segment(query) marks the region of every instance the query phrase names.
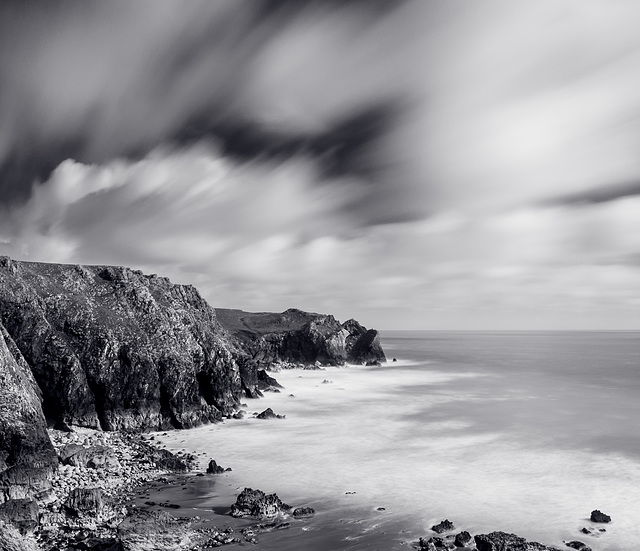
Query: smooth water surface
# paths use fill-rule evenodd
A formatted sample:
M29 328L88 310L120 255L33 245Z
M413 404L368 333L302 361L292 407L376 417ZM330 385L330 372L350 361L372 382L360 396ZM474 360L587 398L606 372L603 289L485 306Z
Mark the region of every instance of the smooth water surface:
M247 402L250 413L272 407L284 420L230 420L222 424L168 434L163 440L172 448L203 451L222 464L234 467L229 482L277 493L293 505L314 505L321 513L303 528L310 533L324 525L341 525L331 541L331 549L350 549L395 548L429 533L429 527L447 516L460 528L475 533L502 530L563 548L563 540L581 539L596 551L634 549L639 535L640 496L640 334L636 332L473 333L417 332L391 332L383 334L383 346L390 361L382 367L355 367L284 371L274 375L286 388L280 393ZM578 533L580 528L592 526L587 516L596 507L613 516L613 521L598 538ZM280 549L295 548L295 540L278 543Z

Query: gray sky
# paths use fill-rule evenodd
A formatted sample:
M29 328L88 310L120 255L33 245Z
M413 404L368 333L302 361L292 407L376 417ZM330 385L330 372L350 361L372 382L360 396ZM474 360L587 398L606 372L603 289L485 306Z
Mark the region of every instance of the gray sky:
M358 319L368 326L386 329L640 329L640 33L640 4L634 0L538 0L534 2L439 0L391 1L339 0L95 1L2 2L0 18L0 252L22 260L125 265L168 276L175 282L195 284L213 306L278 311L293 307Z

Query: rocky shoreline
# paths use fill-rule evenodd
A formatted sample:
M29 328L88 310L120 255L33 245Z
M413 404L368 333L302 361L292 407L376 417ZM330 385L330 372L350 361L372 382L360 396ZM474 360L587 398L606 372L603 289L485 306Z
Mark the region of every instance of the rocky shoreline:
M10 500L0 506L0 549L11 551L50 551L83 550L106 551L163 550L200 550L235 544L258 544L258 535L290 529L293 520L313 518L315 511L309 507L291 507L275 495L245 487L228 511L231 517L250 520L243 526L229 526L227 515L214 514L208 519L188 513L179 515L180 499L141 502L154 488L187 486L196 477L214 477L229 470L209 461L206 475L201 468L206 459L187 452L172 453L152 436L139 433L107 432L75 427L72 431L48 430L60 465L51 481L51 487L34 498ZM516 535L498 531L473 536L446 519L431 528L433 534L408 543L412 548L424 551L475 549L479 551L560 551L557 547L527 541ZM583 529L584 535L606 530L599 526L612 520L606 514L593 510L590 520L595 526ZM591 551L585 543L576 540L565 542L567 548Z

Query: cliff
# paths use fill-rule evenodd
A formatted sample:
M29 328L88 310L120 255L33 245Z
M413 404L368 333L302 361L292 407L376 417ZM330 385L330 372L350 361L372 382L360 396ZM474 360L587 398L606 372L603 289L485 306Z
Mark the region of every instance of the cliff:
M4 327L0 324L0 503L10 499L20 499L49 488L51 478L57 467L57 457L46 431L46 423L41 406L39 391L28 366Z
M219 419L237 406L242 387L239 365L246 357L218 322L214 311L192 286L174 285L167 279L120 267L81 266L17 262L0 257L0 320L29 366L42 393L43 412L50 423L60 426L77 425L107 430L184 428Z
M300 364L342 365L346 363L371 365L386 361L380 342L378 332L372 329L368 330L353 319L341 324L332 316L306 312L293 308L281 313L252 313L231 309L216 309L216 314L221 324L233 335L242 342L246 351L259 366L267 366L280 362Z
M352 319L341 325L334 317L292 309L280 314L264 313L252 314L238 310L212 309L193 286L172 284L168 279L121 267L64 265L12 261L7 257L0 257L0 320L21 362L29 367L36 384L32 389L41 397L42 411L49 424L62 428L75 425L106 430L133 430L186 428L217 420L236 409L242 395L257 397L265 384L262 369L278 363L340 365L345 363L370 364L385 360L376 330L368 330Z

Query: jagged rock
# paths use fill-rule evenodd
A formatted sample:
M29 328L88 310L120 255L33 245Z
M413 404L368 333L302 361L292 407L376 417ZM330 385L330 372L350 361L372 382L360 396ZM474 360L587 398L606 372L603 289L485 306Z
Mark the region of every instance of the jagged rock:
M22 534L30 533L38 526L39 518L39 508L37 502L32 499L16 499L9 500L0 505L0 518L9 521L19 529Z
M592 522L601 523L607 523L611 522L611 517L608 515L603 513L599 510L593 510L591 513L590 518Z
M300 519L301 518L306 518L311 517L315 515L315 511L313 508L309 507L300 507L294 509L292 514L294 518Z
M231 508L231 515L235 517L251 517L261 519L268 519L287 514L291 511L291 507L281 501L279 497L275 494L266 494L259 490L254 490L250 488L244 488Z
M385 356L380 343L378 331L372 329L368 330L360 324L355 319L350 319L341 326L348 334L345 340L345 345L347 361L355 364L378 365L386 360Z
M256 416L257 419L281 419L285 418L285 416L277 414L275 414L271 408L268 408Z
M215 460L211 459L209 463L207 468L206 471L208 474L219 474L225 472L225 469L217 464Z
M444 533L442 532L450 531L455 529L455 527L453 523L447 519L445 519L436 525L432 526L430 529L438 534Z
M47 490L50 486L50 481L57 468L58 461L53 447L46 431L46 423L40 403L40 391L27 364L4 326L0 322L0 503L10 499L26 498Z
M516 535L499 531L490 533L477 535L474 538L476 545L477 551L558 551L556 547L551 547L535 542L528 542L523 538Z
M262 370L257 370L256 377L257 375L257 387L262 391L274 389L279 389L283 388L274 377L269 376L265 370L261 369Z
M66 510L71 516L78 517L88 516L97 517L102 513L104 506L101 488L75 488L70 493L64 504Z
M456 534L454 541L454 544L458 547L465 547L472 541L472 537L469 532L465 531L461 531L460 533Z

